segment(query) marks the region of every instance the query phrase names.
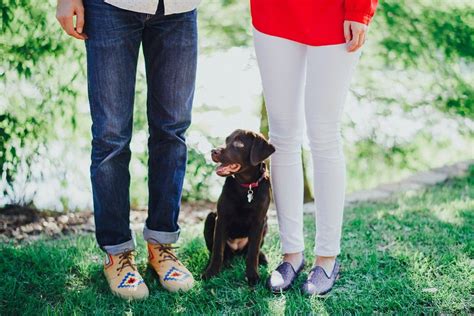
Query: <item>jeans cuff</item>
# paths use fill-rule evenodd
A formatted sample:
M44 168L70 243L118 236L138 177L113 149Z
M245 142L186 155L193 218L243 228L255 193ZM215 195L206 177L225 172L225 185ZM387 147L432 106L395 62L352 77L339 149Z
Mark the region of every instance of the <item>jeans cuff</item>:
M180 228L175 232L169 232L155 231L150 229L145 225L143 232L144 239L148 242L152 243L171 244L176 243L179 237L180 232Z
M125 252L134 250L136 247L135 235L132 230L132 239L129 240L123 243L115 245L112 245L102 246L102 249L107 253L115 256Z

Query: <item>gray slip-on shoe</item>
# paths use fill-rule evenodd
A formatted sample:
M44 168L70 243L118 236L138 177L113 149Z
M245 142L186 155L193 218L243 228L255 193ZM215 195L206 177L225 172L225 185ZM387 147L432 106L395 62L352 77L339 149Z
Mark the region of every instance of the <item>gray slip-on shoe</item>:
M284 262L280 263L278 267L273 271L268 281L268 286L273 293L280 293L289 289L293 284L295 280L303 268L305 263L304 256L300 265L296 271L293 267L290 262Z
M323 295L329 292L333 287L335 282L338 277L340 269L340 263L336 260L332 273L329 277L321 266L316 266L311 269L306 281L303 285L302 289L305 294L312 295Z

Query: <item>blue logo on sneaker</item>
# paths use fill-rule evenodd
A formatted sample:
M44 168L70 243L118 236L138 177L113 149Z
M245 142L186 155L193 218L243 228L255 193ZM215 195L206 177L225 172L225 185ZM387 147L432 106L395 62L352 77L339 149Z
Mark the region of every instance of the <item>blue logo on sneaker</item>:
M165 281L182 281L188 278L189 278L189 274L178 269L174 267L172 267L165 275L163 279Z
M144 283L143 279L139 276L136 276L134 273L128 272L122 280L120 284L119 283L118 288L134 288L143 283Z

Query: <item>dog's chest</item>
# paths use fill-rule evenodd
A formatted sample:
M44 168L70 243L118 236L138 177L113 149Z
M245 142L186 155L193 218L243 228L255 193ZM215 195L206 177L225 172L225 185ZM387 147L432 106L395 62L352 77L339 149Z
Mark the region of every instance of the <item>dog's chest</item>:
M263 181L258 187L253 189L253 195L250 201L247 195L248 193L246 189L239 186L231 185L234 183L228 183L225 187L218 203L218 216L223 219L222 223L226 226L226 230L228 233L228 237L232 239L238 238L247 237L252 226L262 222L266 217L266 215L270 201L270 187L268 181Z
M228 239L227 241L227 245L232 249L230 250L236 251L244 249L245 247L248 243L248 237L241 237L240 238Z
M251 229L259 220L257 216L253 216L249 215L245 216L241 216L244 214L240 214L237 216L228 217L226 221L226 230L229 238L232 239L246 237L248 236Z

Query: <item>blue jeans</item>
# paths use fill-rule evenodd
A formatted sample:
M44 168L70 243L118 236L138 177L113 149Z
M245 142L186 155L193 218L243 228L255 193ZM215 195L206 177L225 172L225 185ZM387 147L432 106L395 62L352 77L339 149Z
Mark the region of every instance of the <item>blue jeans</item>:
M85 32L88 36L86 43L89 100L92 119L92 134L91 175L97 240L100 247L113 255L135 248L135 243L129 223L130 203L129 194L130 180L129 165L131 154L129 145L131 140L137 63L141 43L144 53L148 91L147 98L147 115L149 130L148 148L149 152L148 168L149 208L144 233L145 240L162 243L173 243L178 240L180 229L177 222L187 157L187 150L184 134L191 122L191 113L195 82L197 55L197 36L196 11L164 16L163 0L154 15L123 10L98 0L85 0Z

